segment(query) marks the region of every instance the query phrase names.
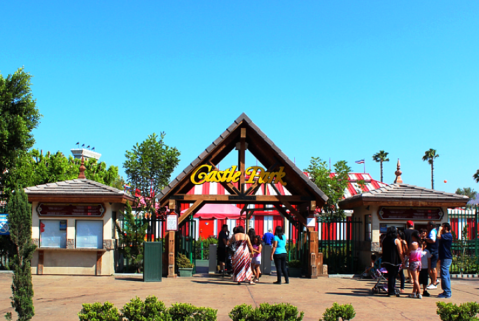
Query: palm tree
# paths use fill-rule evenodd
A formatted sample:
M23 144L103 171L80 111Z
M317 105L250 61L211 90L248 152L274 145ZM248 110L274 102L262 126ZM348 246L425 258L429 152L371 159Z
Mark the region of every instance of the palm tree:
M431 166L431 188L434 189L434 159L439 157L439 154L436 153L436 150L432 149L429 149L429 150L425 152L425 154L422 158L423 161L428 161L428 162Z
M455 193L461 195L463 195L468 196L471 200L475 200L477 192L472 188L468 187L463 187L465 188L458 188Z
M474 175L473 176L473 177L478 184L479 182L479 168Z
M390 160L387 157L389 153L382 150L380 150L380 151L372 156L373 160L380 163L380 179L382 183L383 181L383 162L387 162Z

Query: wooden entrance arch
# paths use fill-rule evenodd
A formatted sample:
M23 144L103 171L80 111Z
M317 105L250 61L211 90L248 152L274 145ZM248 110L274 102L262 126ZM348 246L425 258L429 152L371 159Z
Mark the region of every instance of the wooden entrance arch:
M322 207L328 198L251 120L244 112L222 134L161 192L157 196L162 207L167 206L176 213L180 213L180 204L185 203L193 204L179 218L180 225L187 217L195 214L206 203L256 204L271 204L290 221L296 221L307 227L307 218L312 215L317 207ZM322 259L318 254L318 237L313 228L308 228L309 240L308 277L315 278L322 274ZM205 179L220 183L228 191L229 195L192 195L187 193L196 184L200 183ZM166 236L167 247L164 265L168 267L168 277L175 277L175 232L169 231ZM292 195L281 195L278 191L277 195L256 195L258 188L263 184L269 184L275 189L273 182L282 182ZM216 165L234 149L238 150L238 164L229 171L220 172ZM261 163L262 171L246 167L245 160L246 149ZM252 185L246 190L247 178ZM251 178L256 173L256 178Z

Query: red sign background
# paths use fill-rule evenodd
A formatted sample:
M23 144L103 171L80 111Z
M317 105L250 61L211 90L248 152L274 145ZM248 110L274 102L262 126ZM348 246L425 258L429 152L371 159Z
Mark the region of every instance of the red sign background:
M379 210L379 215L381 219L388 220L423 220L427 221L431 220L434 221L438 221L442 219L444 213L441 208L405 208L397 207L399 208L389 207L381 207Z
M104 213L105 210L103 204L56 204L52 203L50 204L40 203L37 208L37 213L41 216L80 216L101 217Z

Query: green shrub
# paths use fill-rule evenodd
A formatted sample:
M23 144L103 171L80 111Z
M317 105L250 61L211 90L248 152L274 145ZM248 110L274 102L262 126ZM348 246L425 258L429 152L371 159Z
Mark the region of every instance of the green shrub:
M459 306L451 303L437 302L437 313L440 317L441 320L446 321L469 321L478 320L477 315L479 312L479 304L475 302L468 302L464 303Z
M298 312L298 308L292 305L283 303L277 304L273 304L263 303L257 308L252 308L252 306L244 304L236 306L233 309L229 314L230 318L234 321L301 321L304 316L304 312Z
M354 318L356 314L354 309L352 305L350 304L339 305L335 302L331 308L327 309L323 315L324 319L320 319L320 321L336 321L340 320L340 317L342 321L349 320L350 320Z
M171 320L168 314L167 308L163 302L158 300L155 296L148 296L144 302L138 297L136 297L126 304L124 306L121 310L124 318L129 321L167 321Z
M96 303L90 304L86 303L82 305L82 310L78 314L80 321L121 321L121 317L119 312L117 308L110 302L106 302L102 305L101 303L97 302Z
M302 266L302 264L300 260L290 260L292 261L288 261L288 267L293 268L301 268Z
M176 321L188 321L192 320L199 321L217 321L217 310L210 308L200 307L196 307L190 304L186 303L174 303L168 310L171 320Z
M180 253L178 253L178 255L176 259L176 263L179 269L180 268L193 268L194 266L190 261L184 254Z

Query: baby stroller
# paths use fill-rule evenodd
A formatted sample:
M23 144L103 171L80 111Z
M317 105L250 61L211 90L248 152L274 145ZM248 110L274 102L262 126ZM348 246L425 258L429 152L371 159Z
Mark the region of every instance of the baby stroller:
M377 279L376 283L372 289L372 294L388 294L388 272L386 268L382 267L379 269L375 270L373 278L377 277ZM394 292L397 297L401 296L400 295L400 292L398 287L396 287ZM399 271L401 271L402 267L402 263L399 266Z

